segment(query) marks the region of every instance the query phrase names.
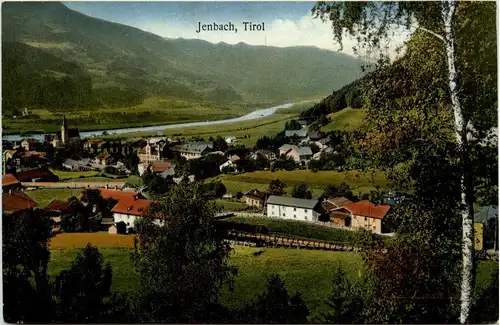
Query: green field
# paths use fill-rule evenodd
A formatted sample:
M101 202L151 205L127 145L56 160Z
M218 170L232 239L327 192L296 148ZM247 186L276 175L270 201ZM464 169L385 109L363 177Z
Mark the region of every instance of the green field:
M351 131L358 130L362 125L366 116L366 111L362 109L346 108L342 110L328 115L333 121L322 128L321 127L321 131L327 132L332 131Z
M259 171L234 175L220 175L214 178L223 182L226 187L228 193L236 194L239 190L243 193L255 188L261 190L266 190L270 182L275 179L279 179L287 185L286 192L290 195L294 185L305 183L309 186L314 198L319 197L323 192L325 185L339 185L343 182L347 183L356 194L369 192L378 184L381 188L385 188L390 184L382 172L373 173L373 181L371 173L366 173L354 171L343 172L329 171L322 171L314 172L310 170L298 170L294 171Z
M346 270L347 277L355 279L361 270L361 257L358 253L346 252L336 252L275 248L265 248L264 253L257 257L251 254L259 249L236 246L229 262L239 268L235 283L235 292L224 290L221 297L223 302L231 307L241 306L245 302L263 292L266 286L266 277L274 273L278 273L284 281L289 292L293 293L297 290L301 292L303 298L311 311L322 307L324 300L328 295L332 285L331 278L333 269L339 261ZM130 256L131 249L100 249L104 256L104 260L110 262L113 268L113 277L112 290L116 292L132 292L138 288L138 275L134 269ZM70 267L72 261L78 251L74 249L57 249L51 251L51 259L49 263L48 271L52 280L62 270ZM498 263L491 261L480 262L478 274L478 287L488 286L491 272L498 268Z
M224 211L239 211L248 208L248 206L242 201L234 199L230 200L226 199L217 199L216 202Z
M118 128L147 126L202 121L207 119L216 120L239 117L259 108L273 106L274 102L262 103L217 102L195 99L188 99L172 97L148 97L139 105L120 107L107 107L65 111L69 127L78 127L80 131L91 130L114 129ZM61 112L50 109L34 109L30 112L39 116L35 118L7 118L3 120L4 134L27 131L37 131L54 132L60 130Z
M85 178L90 177L96 176L101 174L101 172L95 171L83 171L77 172L71 171L67 171L51 170L51 172L58 176L60 181L61 181L80 178L85 177Z
M83 191L80 189L39 189L35 190L32 190L24 192L38 203L38 207L41 208L45 207L49 203L53 200L66 200L73 196L77 196Z

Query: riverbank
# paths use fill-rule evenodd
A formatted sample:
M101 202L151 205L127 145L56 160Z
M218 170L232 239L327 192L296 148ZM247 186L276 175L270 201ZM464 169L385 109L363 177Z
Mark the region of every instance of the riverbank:
M238 117L227 119L214 119L213 114L207 115L211 117L211 121L200 121L196 122L165 124L166 123L147 126L120 128L122 129L107 129L87 131L82 131L80 128L80 134L81 138L85 138L104 135L121 136L134 134L135 135L139 134L143 136L146 134L152 135L163 132L167 130L180 129L199 127L204 127L225 124L238 123L255 120L271 116L279 110L286 109L290 109L296 105L297 105L302 109L306 103L312 103L318 100L304 100L306 101L293 102L257 110ZM18 141L27 136L25 135L24 137L19 134L7 134L5 131L3 135L3 140L14 141ZM29 137L34 138L38 140L43 141L45 134L30 134Z

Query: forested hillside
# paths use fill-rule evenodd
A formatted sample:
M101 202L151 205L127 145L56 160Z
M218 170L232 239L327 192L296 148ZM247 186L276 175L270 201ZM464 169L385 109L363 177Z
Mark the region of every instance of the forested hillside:
M362 73L360 60L344 54L311 47L299 47L281 48L242 44L230 45L224 43L214 44L199 40L167 39L135 28L90 17L69 9L60 2L19 2L4 4L2 12L2 30L4 78L4 111L7 115L24 106L49 106L55 109L73 109L88 105L111 107L136 104L148 96L163 96L220 101L247 101L251 102L282 101L323 94L339 88L360 77ZM58 95L56 90L64 90L66 95ZM65 87L59 86L63 79Z

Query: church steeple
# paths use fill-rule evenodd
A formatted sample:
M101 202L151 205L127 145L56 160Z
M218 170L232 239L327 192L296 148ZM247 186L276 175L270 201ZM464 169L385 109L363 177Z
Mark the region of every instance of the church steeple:
M63 117L63 122L61 128L61 141L63 144L67 144L69 139L68 138L68 129L66 119L64 114Z

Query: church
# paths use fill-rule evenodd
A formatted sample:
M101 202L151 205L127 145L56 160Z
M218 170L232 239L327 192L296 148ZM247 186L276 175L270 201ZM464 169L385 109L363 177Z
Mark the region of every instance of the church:
M72 144L79 143L80 141L80 135L78 129L68 129L67 122L65 117L63 114L63 120L61 128L61 131L59 131L54 135L45 135L45 141L50 142L54 148L61 147Z

